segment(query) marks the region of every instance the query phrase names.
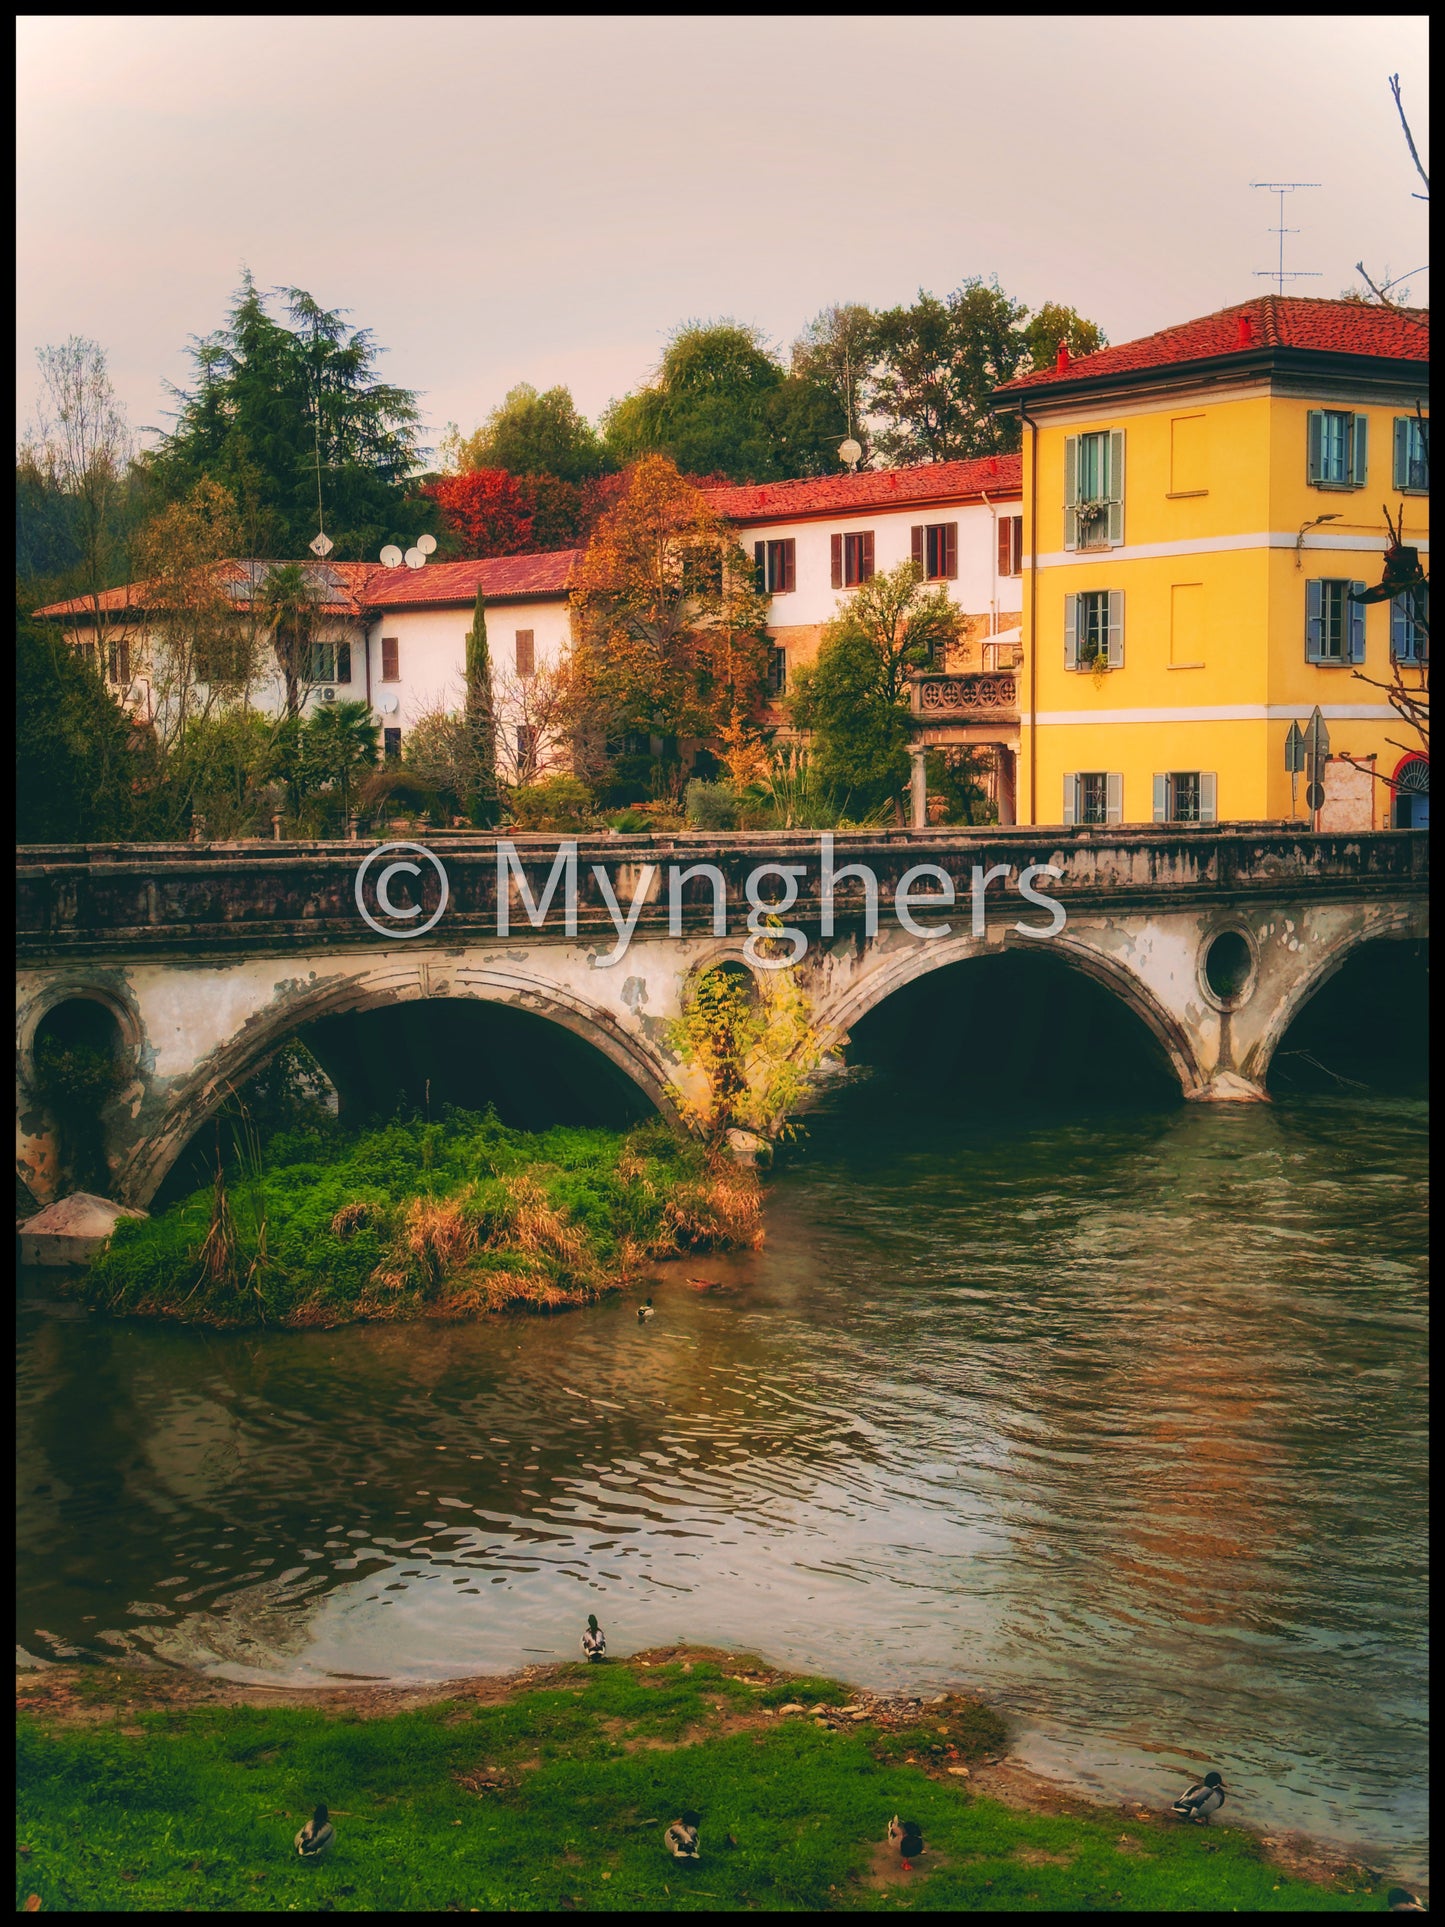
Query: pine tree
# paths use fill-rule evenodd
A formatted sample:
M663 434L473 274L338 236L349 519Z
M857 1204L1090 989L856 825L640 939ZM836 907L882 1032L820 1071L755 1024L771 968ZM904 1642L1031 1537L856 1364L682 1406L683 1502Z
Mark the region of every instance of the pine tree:
M493 700L492 677L483 592L478 587L473 619L466 641L466 719L477 771L475 794L467 800L469 813L475 825L486 828L497 821L496 751L496 724Z

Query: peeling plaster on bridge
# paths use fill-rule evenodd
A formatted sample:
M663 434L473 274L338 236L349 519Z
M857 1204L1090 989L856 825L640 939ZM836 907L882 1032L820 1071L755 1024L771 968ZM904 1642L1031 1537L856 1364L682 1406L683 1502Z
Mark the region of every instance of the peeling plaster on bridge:
M707 901L689 902L682 936L667 935L667 902L659 871L625 957L606 966L615 935L595 891L579 890L577 937L560 936L560 909L546 927L496 936L496 845L435 841L452 881L452 905L432 936L405 944L366 932L348 896L363 849L354 845L22 851L17 1029L17 1172L41 1203L62 1190L55 1133L33 1084L36 1026L57 1004L76 998L102 1003L115 1017L131 1077L102 1116L114 1197L144 1206L196 1129L287 1038L323 1017L429 998L470 998L512 1005L565 1026L604 1053L665 1116L677 1118L676 1094L703 1096L666 1041L694 972L743 957L744 931L712 936ZM1302 1005L1363 941L1425 936L1426 838L1410 831L1350 837L1302 835L1272 827L1251 832L986 832L838 838L834 864L866 862L879 874L882 911L877 935L866 936L861 901L838 891L836 936L820 937L816 837L654 840L640 852L615 838L580 846L581 878L602 862L625 906L644 863L718 863L738 904L746 872L762 862L812 862L797 905L784 917L812 938L798 971L817 1033L836 1061L854 1023L901 987L945 966L1015 948L1048 952L1106 985L1142 1019L1191 1100L1259 1100L1278 1043ZM969 880L974 864L1053 862L1063 876L1039 884L1068 910L1066 928L1049 939L1020 933L1044 914L994 885L983 936L970 936ZM900 929L889 913L894 885L914 863L938 863L957 881L958 905L944 912L915 899L916 915L951 918L955 933L925 940ZM1211 944L1225 931L1244 938L1250 963L1245 979L1221 998L1205 972ZM557 846L522 847L539 896ZM346 1066L326 1064L345 1101Z

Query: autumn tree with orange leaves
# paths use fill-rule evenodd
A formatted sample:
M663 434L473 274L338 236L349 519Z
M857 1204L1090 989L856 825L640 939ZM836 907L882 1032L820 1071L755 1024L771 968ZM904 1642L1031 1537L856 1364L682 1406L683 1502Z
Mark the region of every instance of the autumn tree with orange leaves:
M767 604L734 531L666 457L651 454L635 464L624 496L602 518L576 574L573 591L574 645L572 665L576 722L595 740L616 739L629 732L715 741L731 728L747 730L762 708L770 644L765 629Z

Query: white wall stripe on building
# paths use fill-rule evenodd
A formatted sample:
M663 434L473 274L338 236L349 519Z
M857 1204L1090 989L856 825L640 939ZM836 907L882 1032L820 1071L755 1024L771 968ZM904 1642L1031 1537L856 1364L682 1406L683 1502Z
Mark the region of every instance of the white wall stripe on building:
M1038 725L1058 726L1127 723L1204 723L1308 720L1314 706L1305 704L1279 704L1275 705L1231 705L1039 712L1034 719ZM1329 704L1319 706L1325 721L1359 721L1397 718L1397 712L1388 704Z
M1078 565L1180 557L1258 549L1295 550L1300 540L1297 532L1260 532L1237 535L1192 539L1170 543L1144 544L1049 553L1037 557L1038 569ZM1302 546L1306 550L1384 553L1388 539L1381 534L1307 533ZM1410 535L1411 545L1428 554L1428 540Z

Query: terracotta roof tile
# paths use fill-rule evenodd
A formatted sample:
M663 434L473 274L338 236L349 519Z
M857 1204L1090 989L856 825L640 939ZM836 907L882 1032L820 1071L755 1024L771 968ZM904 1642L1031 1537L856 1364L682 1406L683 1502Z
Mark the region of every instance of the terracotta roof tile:
M487 599L561 596L566 592L574 566L583 552L577 548L483 560L435 563L418 570L403 568L375 571L365 588L364 599L367 608L395 608L474 601L479 585Z
M1426 362L1429 356L1429 311L1395 309L1344 300L1267 295L1096 353L1009 381L994 391L998 395L1233 355L1249 355L1271 348Z
M303 564L312 574L322 576L325 595L319 606L324 613L355 616L361 612L357 594L377 568L372 564L349 562L329 562L324 564L308 561ZM250 600L247 591L278 563L243 558L223 565L224 578L238 601ZM144 613L151 584L143 581L119 586L103 592L98 599L102 613L115 614L128 610ZM85 616L93 611L89 597L77 597L35 610L36 617Z
M707 488L703 491L711 507L734 522L775 521L826 514L840 515L889 506L1022 492L1021 456L1008 454L963 461L926 464L775 483Z

